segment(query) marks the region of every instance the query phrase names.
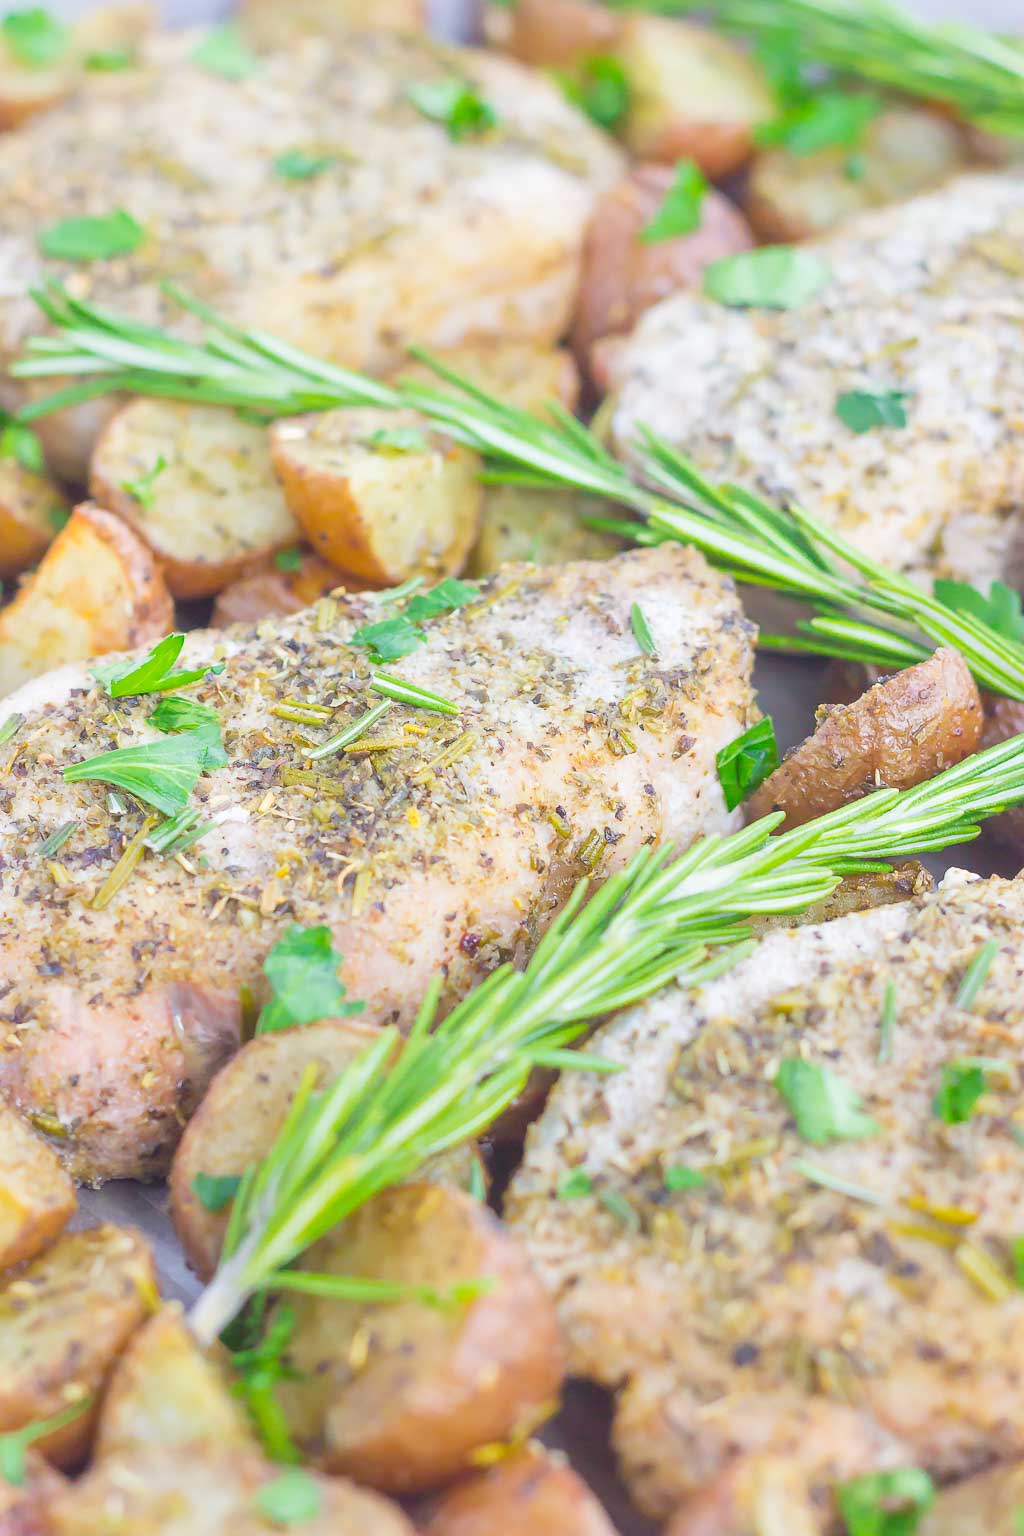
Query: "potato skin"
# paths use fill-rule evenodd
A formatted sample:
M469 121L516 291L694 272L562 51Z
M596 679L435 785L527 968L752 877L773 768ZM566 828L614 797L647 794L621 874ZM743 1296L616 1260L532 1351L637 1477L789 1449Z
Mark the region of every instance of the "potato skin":
M422 1536L516 1536L523 1532L533 1536L617 1536L614 1527L588 1487L564 1460L532 1442L484 1471L465 1477L439 1498L421 1522Z
M35 473L12 459L1 459L0 464L0 579L19 574L40 558L53 540L69 510L65 496L48 476Z
M992 746L1024 732L1024 702L987 693L983 696L984 724L980 744L981 749ZM1002 847L1006 847L1017 856L1024 851L1024 806L1015 806L986 823L986 836Z
M77 1201L73 1183L53 1150L35 1134L16 1111L0 1103L0 1272L34 1257L57 1238L76 1209Z
M588 57L614 52L621 32L621 19L611 10L584 0L518 0L511 13L507 50L525 63L539 67L565 67Z
M926 1513L917 1529L916 1536L1016 1536L1020 1529L1019 1510L1024 1507L1024 1460L997 1465L985 1472L945 1488L939 1492L932 1508Z
M878 683L853 704L826 710L815 733L792 751L746 803L748 821L778 809L786 813L786 826L797 826L880 787L911 788L973 753L980 740L983 722L981 700L971 673L958 653L943 647L927 660Z
M719 259L751 247L754 240L744 217L724 195L710 190L703 200L700 227L691 233L651 244L642 242L639 235L657 211L676 177L672 167L661 164L641 164L600 199L585 237L581 281L571 341L582 366L587 366L592 345L603 337L628 333L646 310L675 291L697 285L706 266Z
M151 1312L158 1294L153 1256L146 1240L134 1230L106 1225L62 1236L48 1251L15 1274L0 1293L0 1434L51 1416L76 1399L92 1397L90 1408L69 1424L36 1443L37 1450L60 1467L80 1463L90 1443L99 1408L98 1394L129 1338Z
M458 1307L435 1309L414 1301L372 1307L293 1294L286 1299L298 1317L288 1356L304 1379L281 1382L278 1395L298 1442L325 1467L391 1493L426 1492L445 1484L471 1464L473 1452L483 1445L515 1438L552 1413L564 1373L564 1356L553 1304L535 1276L524 1252L487 1207L455 1189L418 1183L383 1192L310 1251L305 1262L314 1270L446 1288L482 1276L496 1281L493 1289Z
M234 623L255 624L268 617L283 617L300 611L343 583L351 590L358 590L358 584L352 587L333 566L313 555L304 552L297 570L282 570L272 560L261 563L223 589L215 601L211 621L212 627L225 627Z

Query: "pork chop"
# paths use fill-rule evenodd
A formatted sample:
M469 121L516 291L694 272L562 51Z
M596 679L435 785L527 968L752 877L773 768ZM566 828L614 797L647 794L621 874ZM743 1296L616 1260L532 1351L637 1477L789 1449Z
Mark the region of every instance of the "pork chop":
M1024 179L981 174L958 179L935 193L873 213L812 248L831 266L832 279L815 298L789 311L728 308L697 293L680 293L648 312L610 366L618 397L613 430L618 449L625 454L643 422L686 452L711 477L738 482L781 504L800 504L886 565L928 581L938 575L982 584L1016 571L1024 490L1024 462L1017 441L1024 410L1024 358L1020 346ZM906 427L855 432L836 417L841 393L905 393Z
M692 551L668 548L555 569L507 566L476 602L429 626L427 644L386 669L457 704L457 718L397 705L353 750L323 760L312 783L285 786L285 770L307 771L302 744L335 733L373 703L366 650L344 644L355 627L382 615L368 594L247 629L189 637L189 654L226 653L228 669L188 692L217 709L230 766L201 779L192 799L218 825L183 862L149 855L108 908L90 905L142 818L110 814L101 783L64 784L61 768L113 748L153 740L151 697L113 701L72 667L33 682L4 703L28 719L0 761L0 978L0 1093L59 1136L74 1172L90 1180L162 1172L188 1110L238 1036L241 986L265 996L259 968L290 923L331 925L351 997L366 999L368 1020L410 1022L430 976L444 968L449 999L471 987L500 959L525 949L584 869L612 872L646 840L679 839L733 827L717 778L714 754L752 719L752 632L732 588ZM630 610L639 602L659 648L655 659L643 654L631 631ZM294 703L313 700L336 711L322 729L294 720ZM70 821L77 829L50 861L39 855L40 841Z
M734 970L696 993L672 988L615 1019L595 1036L589 1049L624 1066L618 1076L564 1075L532 1132L505 1211L558 1300L572 1372L624 1390L616 1408L615 1444L639 1506L659 1518L703 1492L702 1519L712 1490L735 1479L747 1460L767 1456L798 1465L827 1531L833 1483L876 1470L916 1464L945 1480L1024 1453L1024 1293L1015 1285L1011 1246L1022 1230L1024 1111L1020 1094L1024 1012L1024 883L953 874L931 895L818 924L773 932ZM822 1067L859 1095L878 1130L860 1139L816 1144L801 1136L774 1076L791 1057ZM949 1073L986 1061L983 1095L953 1124L934 1107ZM971 1008L955 1003L966 969L989 939L999 950ZM888 1059L880 1027L889 983L894 1018ZM580 1193L580 1173L592 1180L593 1194Z
M89 90L0 139L0 188L5 212L0 242L0 354L6 360L41 322L26 290L46 276L68 279L75 294L181 330L182 317L157 286L168 277L244 325L261 327L320 356L374 372L400 363L413 338L441 349L488 338L553 341L566 329L574 299L582 236L597 195L621 174L621 154L546 78L506 59L417 37L378 32L347 37L342 58L329 38L310 38L261 59L246 78L228 79L193 60L197 35L164 34L149 44L144 66L120 76L115 89ZM121 208L141 225L144 237L137 250L84 264L43 258L39 232L67 218L108 215ZM457 135L416 108L409 92L467 80L497 119L492 128ZM282 174L279 158L297 151L315 163L316 174Z

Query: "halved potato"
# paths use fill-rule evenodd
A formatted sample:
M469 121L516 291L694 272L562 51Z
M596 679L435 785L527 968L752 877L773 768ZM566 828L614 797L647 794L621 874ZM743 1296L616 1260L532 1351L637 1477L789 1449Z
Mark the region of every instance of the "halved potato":
M304 1470L271 1464L257 1454L198 1439L191 1446L170 1448L163 1446L103 1458L83 1477L50 1502L47 1536L267 1536L286 1527L304 1536L415 1536L413 1528L397 1506L371 1492ZM290 1485L299 1492L283 1505L274 1494ZM296 1519L295 1508L307 1513Z
M508 50L524 62L534 66L564 68L586 58L614 52L621 29L621 18L610 8L584 0L518 0L512 9L506 44Z
M640 159L674 161L687 157L694 159L710 178L721 179L742 167L753 149L753 127L775 116L776 107L772 91L751 55L722 35L695 24L671 18L631 13L624 21L618 51L629 82L632 97L623 130L628 148Z
M748 1455L740 1457L708 1487L677 1512L665 1529L665 1536L777 1536L820 1536L823 1526L810 1497L805 1476L796 1461L769 1455Z
M580 394L580 376L571 352L565 348L510 341L489 344L469 345L438 355L443 364L504 402L524 410L540 413L549 402L557 401L571 411L576 409ZM450 386L424 362L409 361L393 372L393 381L423 384L444 390Z
M933 1506L923 1517L916 1529L916 1536L1019 1536L1021 1529L1021 1511L1024 1507L1024 1460L997 1465L985 1472L941 1490Z
M290 0L286 6L279 0L243 0L238 11L247 33L259 46L271 49L286 46L298 36L326 33L330 35L349 30L414 32L423 30L427 23L425 0Z
M314 555L302 553L296 566L282 568L271 559L262 563L225 587L218 596L214 605L211 622L215 628L237 623L254 624L265 618L289 615L309 606L332 590L344 584L352 591L361 585L357 580L352 588L339 571Z
M150 551L119 517L87 502L78 507L12 602L0 611L0 698L31 678L68 663L153 642L173 629L174 605Z
M238 1398L231 1396L229 1378L219 1358L204 1353L186 1324L181 1306L170 1302L138 1329L116 1364L103 1398L94 1450L96 1456L123 1455L160 1448L171 1449L201 1440L222 1447L255 1449L256 1442Z
M0 1536L50 1536L48 1513L52 1501L67 1485L64 1478L34 1451L30 1450L27 1455L24 1481L16 1485L8 1482L0 1474Z
M77 1204L73 1182L50 1147L36 1135L16 1111L0 1103L0 1270L5 1270L37 1255L58 1236L74 1212Z
M48 476L29 470L13 458L1 458L0 463L0 579L17 575L41 557L67 519L70 509L64 495Z
M723 194L711 190L702 201L700 226L691 233L647 244L641 238L642 232L658 211L675 179L674 168L661 164L640 165L600 199L585 236L581 280L571 340L582 367L587 365L592 345L601 338L630 332L644 311L674 292L699 284L704 269L713 262L751 247L754 241L744 217Z
M79 1463L90 1443L99 1408L98 1395L125 1343L153 1310L158 1298L153 1257L147 1241L135 1230L106 1225L63 1236L45 1253L12 1276L0 1293L0 1434L50 1417L74 1403L92 1399L82 1415L35 1444L39 1451L58 1466Z
M390 1190L375 1198L309 1251L302 1264L311 1271L394 1282L448 1293L463 1283L488 1280L492 1288L465 1303L431 1307L418 1298L373 1306L293 1293L286 1297L297 1318L287 1357L301 1377L279 1383L278 1398L299 1444L325 1467L392 1493L430 1491L466 1469L479 1447L524 1437L554 1410L565 1366L553 1303L534 1274L524 1251L485 1205L452 1188L418 1182Z
M236 1178L266 1154L283 1122L300 1081L310 1064L318 1069L318 1086L334 1080L379 1034L378 1028L351 1018L323 1020L296 1028L265 1034L250 1041L222 1067L186 1128L172 1165L170 1184L172 1218L190 1266L204 1281L212 1276L218 1262L229 1217L229 1200L218 1210L210 1210L195 1190L197 1178ZM470 1143L432 1160L430 1176L466 1189L483 1178L483 1166L475 1144Z
M9 39L0 34L0 128L11 128L36 113L56 105L85 79L94 80L105 77L107 72L98 61L117 52L129 52L157 25L154 7L143 4L115 5L95 7L67 32L66 48L50 63L35 67L21 59Z
M926 660L878 683L853 704L820 708L815 732L791 752L746 803L748 821L778 809L786 813L786 826L800 825L882 786L903 789L917 785L974 752L980 740L983 722L980 694L968 668L958 652L943 647Z
M270 430L271 452L287 501L315 552L340 568L381 586L395 585L416 574L435 579L460 573L478 533L481 499L480 474L482 462L478 454L429 426L416 412L361 408L338 410L280 421Z
M861 144L852 149L836 145L802 156L782 148L760 151L751 166L744 207L757 236L766 242L785 243L822 235L866 210L912 197L962 171L967 159L958 125L938 113L902 104L887 109L866 126Z
M615 1530L598 1500L564 1459L533 1443L508 1455L484 1471L466 1477L441 1496L421 1523L422 1536L513 1536L517 1532L537 1536L616 1536Z
M93 456L89 483L94 498L126 519L153 550L174 596L192 599L217 593L256 559L297 542L301 535L274 476L266 427L241 418L232 408L139 398L126 406L106 425Z
M479 539L470 556L467 568L469 575L481 578L491 575L504 563L526 561L541 565L560 564L578 560L610 558L624 547L624 541L611 534L587 527L582 516L587 511L607 516L608 506L581 493L540 490L500 485L486 487Z

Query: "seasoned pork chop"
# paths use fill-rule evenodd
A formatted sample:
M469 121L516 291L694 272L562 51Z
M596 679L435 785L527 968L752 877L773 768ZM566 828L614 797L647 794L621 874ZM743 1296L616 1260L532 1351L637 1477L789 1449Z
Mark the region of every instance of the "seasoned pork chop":
M939 575L984 584L1015 570L1024 486L1024 461L1017 442L1024 408L1024 357L1020 342L1024 180L990 174L959 179L937 192L872 214L814 248L830 265L834 277L816 298L789 311L730 309L694 293L681 293L649 311L610 366L620 394L613 434L623 452L643 422L682 448L709 475L742 483L779 502L801 504L888 566L929 579ZM906 393L907 427L856 432L836 418L836 397L851 391Z
M1016 1288L1010 1246L1022 1231L1024 1111L1020 1094L1024 1014L1024 883L953 875L929 896L811 926L773 932L733 971L695 994L671 989L615 1019L594 1038L591 1049L624 1065L618 1076L564 1075L532 1131L506 1210L559 1302L572 1371L623 1390L614 1435L627 1479L640 1506L658 1517L734 1478L746 1459L768 1454L798 1464L828 1530L831 1484L876 1469L918 1464L944 1480L1024 1452L1024 1293ZM818 1065L859 1094L878 1134L818 1145L802 1137L773 1078L790 1057ZM949 1123L933 1108L947 1067L988 1060L984 1093L961 1123ZM988 939L1000 946L972 1008L954 1002L968 966ZM890 981L895 1015L889 1060L881 1048L881 1018ZM594 1195L558 1198L572 1169L590 1175Z
M558 569L507 566L475 603L429 625L427 644L387 669L458 704L457 718L397 705L351 750L322 761L314 784L284 787L285 769L307 769L301 743L334 734L373 703L366 650L344 644L356 626L381 619L381 607L362 595L278 621L189 640L192 654L226 648L228 669L188 692L218 709L230 766L201 780L193 798L219 825L182 863L149 855L106 910L90 904L141 821L139 812L111 816L101 783L63 784L61 768L112 748L151 740L152 697L113 701L72 668L36 681L4 702L29 718L0 761L0 986L0 1092L60 1135L74 1171L90 1180L162 1171L190 1106L238 1037L240 986L262 989L259 967L289 924L331 924L351 996L368 1000L367 1019L409 1021L432 974L445 967L450 998L481 978L499 958L523 949L585 868L613 871L647 839L691 840L698 832L730 828L715 768L715 753L751 720L751 629L732 588L691 551L669 547ZM659 648L655 660L640 651L629 624L632 603L640 602ZM312 700L338 710L323 729L292 719L294 702ZM39 841L70 821L77 829L50 862L39 856Z
M226 79L191 60L197 36L164 35L150 46L147 67L125 73L117 91L89 91L0 139L0 190L5 211L0 243L0 355L7 356L41 322L26 290L45 276L71 279L74 292L145 319L181 325L181 316L159 292L158 280L169 277L234 319L351 366L375 370L399 363L411 338L443 348L494 338L552 341L566 328L575 294L581 239L596 196L620 174L621 155L544 77L510 61L421 38L377 33L348 37L342 57L329 39L312 38L268 57L245 79ZM36 243L42 229L71 217L108 215L119 206L141 224L145 239L136 251L84 264L44 260ZM428 119L409 99L410 88L468 79L499 119L490 131L453 138L444 123ZM323 162L318 174L288 178L275 166L296 149Z

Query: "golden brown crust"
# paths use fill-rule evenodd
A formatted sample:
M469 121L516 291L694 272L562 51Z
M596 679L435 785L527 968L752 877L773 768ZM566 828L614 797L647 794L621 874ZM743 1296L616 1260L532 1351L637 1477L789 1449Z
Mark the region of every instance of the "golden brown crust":
M435 1501L421 1523L422 1536L537 1536L617 1536L611 1522L591 1490L564 1460L534 1442L508 1455L486 1470L465 1477Z
M564 67L589 56L614 52L621 30L621 20L609 8L584 0L518 0L512 11L511 27L507 43L508 50L525 63L539 67Z
M0 1103L0 1272L36 1256L58 1236L74 1212L77 1204L73 1183L50 1147L37 1136L17 1113Z
M1 459L0 464L0 579L17 575L39 559L53 540L68 512L66 497L48 476L30 471L14 459Z
M786 812L786 826L799 825L881 787L908 789L975 752L982 732L982 703L971 673L958 653L944 647L927 660L878 683L853 704L824 709L816 732L791 752L745 804L750 821L777 809Z

